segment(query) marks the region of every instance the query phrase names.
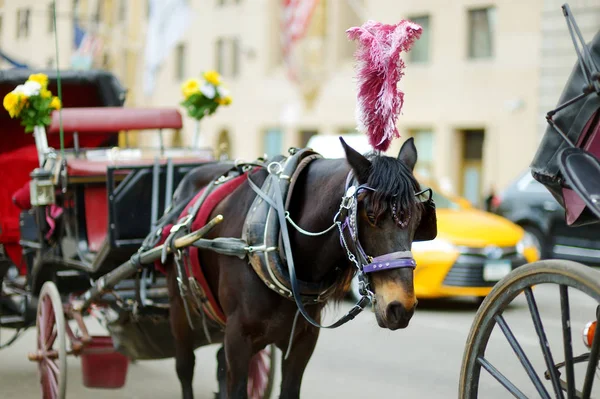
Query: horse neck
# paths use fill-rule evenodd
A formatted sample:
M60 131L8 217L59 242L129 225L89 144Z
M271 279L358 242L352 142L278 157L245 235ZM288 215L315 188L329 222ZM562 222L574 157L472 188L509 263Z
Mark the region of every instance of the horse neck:
M339 208L349 167L344 159L320 159L312 162L298 178L290 205L290 215L297 225L310 232L317 232L325 230L331 226L335 215ZM305 235L290 226L290 238L298 276L301 280L319 282L333 275L336 270L341 271L348 267L347 257L340 244L339 231L337 227L324 235L314 237Z

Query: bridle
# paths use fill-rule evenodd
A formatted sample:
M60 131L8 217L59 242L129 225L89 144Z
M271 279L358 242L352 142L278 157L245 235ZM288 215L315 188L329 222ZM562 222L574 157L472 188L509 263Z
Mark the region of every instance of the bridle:
M374 257L367 255L360 242L358 231L358 222L357 218L359 201L358 197L361 192L367 191L376 192L376 190L364 184L359 186L357 182L356 183L351 170L346 180L345 193L341 202L340 209L334 218L334 222L338 227L340 235L340 240L349 260L354 264L357 269L357 276L359 283L359 292L362 297L367 297L373 304L375 300L373 293L370 289L370 283L369 274L384 270L389 270L403 268L416 268L416 263L410 250L404 251L399 251ZM396 207L394 204L392 211L395 222L402 228L406 228L408 224L409 216L406 221L398 221L396 214ZM348 229L353 245L356 250L356 254L351 251L347 244L344 232L345 229ZM418 196L430 189L426 189L414 194Z
M283 199L279 190L275 190L275 204L280 223L283 245L287 260L291 290L299 312L312 325L319 328L336 328L355 318L367 305L375 300L374 294L370 288L369 274L384 270L404 268L415 269L416 263L410 251L402 251L390 253L375 257L368 256L359 241L357 213L359 200L358 195L365 190L376 192L376 190L366 185L358 185L351 170L346 178L345 193L341 200L339 210L335 215L331 226L325 230L317 233L308 232L302 229L293 221L283 205ZM301 300L293 259L287 226L287 221L302 234L313 236L323 235L337 227L340 235L340 242L349 260L357 269L357 276L359 283L359 292L361 297L348 313L334 323L328 326L323 326L312 318L307 312ZM272 162L267 168L269 173L279 177L282 169L277 162ZM344 231L348 230L355 252L350 249ZM418 196L429 190L431 196L431 189L426 189L414 194Z

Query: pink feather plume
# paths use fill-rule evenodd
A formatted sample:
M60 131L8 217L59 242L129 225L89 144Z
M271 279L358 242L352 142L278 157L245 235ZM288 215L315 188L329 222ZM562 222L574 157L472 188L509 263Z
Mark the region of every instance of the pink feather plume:
M366 22L363 26L350 28L346 32L350 40L358 40L358 48L355 55L357 60L358 100L357 117L358 129L367 134L370 143L375 150L386 151L389 147L393 139L400 136L396 126L396 120L401 110L404 100L404 93L397 88L397 84L402 76L405 65L399 53L409 51L413 44L420 36L422 32L422 27L410 21L403 20L396 25L388 25L373 21Z

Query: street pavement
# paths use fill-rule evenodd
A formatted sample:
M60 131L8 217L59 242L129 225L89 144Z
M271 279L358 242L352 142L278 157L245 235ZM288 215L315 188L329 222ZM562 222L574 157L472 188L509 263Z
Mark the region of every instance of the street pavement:
M477 306L472 301L421 301L408 329L393 332L379 328L371 311L364 312L351 322L339 329L322 331L316 350L304 376L301 398L456 398L464 346ZM118 390L91 390L82 386L79 358L70 358L68 364L68 398L180 398L180 393L172 359L157 361L141 361L130 365L126 386ZM0 399L16 399L41 398L36 367L25 358L28 350L34 347L35 333L33 328L12 346L0 352ZM506 319L539 374L543 374L543 359L525 299L521 295L505 313ZM538 286L534 291L556 362L563 360L559 294L556 286ZM486 357L528 395L537 396L521 365L496 327ZM216 346L197 349L194 388L196 398L211 398L216 389ZM594 315L595 303L579 293L571 291L571 313L575 354L583 353L581 331L586 322ZM505 398L511 396L497 382L487 375L482 376L480 398ZM349 302L327 309L327 321L344 313L351 307ZM10 331L2 330L2 341L7 338ZM582 378L583 372L576 368L576 379ZM545 383L551 393L551 384ZM90 320L93 331L97 328ZM277 386L281 375L277 373ZM274 398L280 392L276 388Z

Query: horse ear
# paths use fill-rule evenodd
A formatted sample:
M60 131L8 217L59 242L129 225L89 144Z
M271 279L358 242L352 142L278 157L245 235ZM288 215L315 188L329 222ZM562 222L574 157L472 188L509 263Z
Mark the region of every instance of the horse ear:
M343 139L342 137L339 137L345 152L347 161L353 170L355 175L358 180L360 184L366 183L370 174L371 168L371 163L368 159L348 145Z
M398 156L398 160L402 161L411 171L413 171L417 161L417 150L414 144L414 139L411 137L404 142L399 152Z

